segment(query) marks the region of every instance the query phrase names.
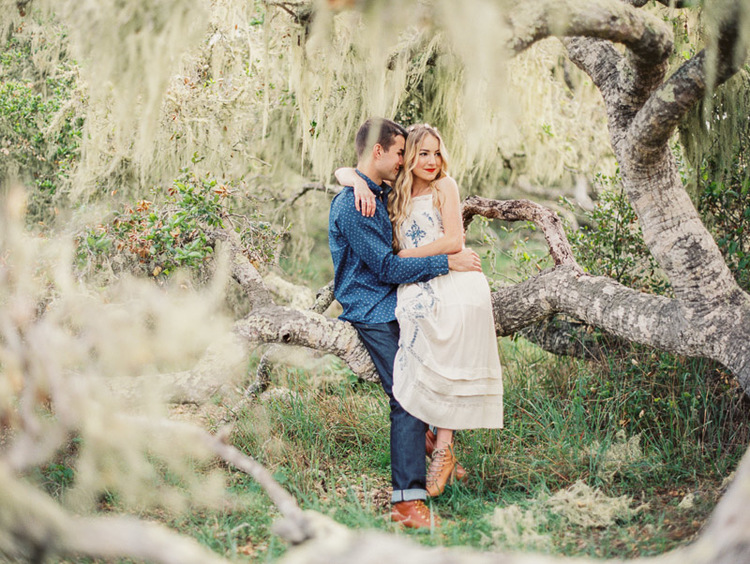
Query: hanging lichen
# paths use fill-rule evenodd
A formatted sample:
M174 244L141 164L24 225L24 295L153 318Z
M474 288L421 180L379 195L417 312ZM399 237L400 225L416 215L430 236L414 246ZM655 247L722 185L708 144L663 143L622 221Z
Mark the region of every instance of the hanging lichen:
M611 168L603 112L599 116L600 129L593 128L591 137L582 137L573 117L584 107L601 108L601 102L592 85L579 78L576 70L565 68L567 84L554 71L560 66L561 48L555 41L544 42L530 53L511 60L502 42L496 39L504 33L507 4L476 1L470 8L456 11L450 2L389 2L378 10L361 14L324 12L306 29L300 29L293 86L300 102L303 148L313 165L313 175L327 177L346 155L350 165L354 159L351 144L356 128L365 117L375 114L413 121L427 121L439 127L451 150L453 173L475 192L485 182L492 183L492 194L514 174L526 174L535 182L558 182L572 170L588 172L598 167Z

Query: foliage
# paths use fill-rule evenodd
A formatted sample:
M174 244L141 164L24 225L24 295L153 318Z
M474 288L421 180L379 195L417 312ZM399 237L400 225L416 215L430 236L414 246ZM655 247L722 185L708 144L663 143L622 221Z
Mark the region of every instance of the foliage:
M750 67L746 66L718 90L714 92L688 114L680 127L680 140L685 160L683 176L694 202L707 226L711 231L728 265L740 286L746 290L750 290L750 243L748 238L750 233L750 165L747 154L747 147L750 142L750 121L746 118L750 112Z
M116 273L122 270L128 270L139 275L165 279L179 268L193 269L202 274L214 253L215 239L212 232L227 227L239 232L245 253L257 265L273 261L281 234L266 222L260 220L259 214L249 217L232 213L232 203L236 182L221 183L209 176L198 176L188 169L183 169L180 175L166 191L166 196L161 203L156 202L160 190L154 189L154 201L142 200L113 213L106 221L95 227L86 229L79 237L77 243L77 261L80 269L94 271L107 265Z
M568 234L576 258L583 268L594 275L607 276L631 288L664 295L669 289L669 283L661 273L657 264L644 241L638 219L623 190L620 186L619 174L612 177L597 175L597 181L601 188L599 198L593 210L584 213L584 223L579 230Z
M475 215L466 234L466 244L482 257L482 268L492 290L511 284L520 283L552 265L549 249L541 232L533 222L508 222Z
M34 55L29 40L12 37L6 41L0 60L0 152L0 171L19 175L26 183L29 189L28 220L30 224L52 222L55 216L55 206L62 204L61 191L80 157L79 150L83 121L68 104L75 88L75 74L64 63L54 76L29 76L27 67L29 59Z
M698 208L713 231L718 245L729 267L733 272L738 283L745 291L750 291L750 168L745 163L746 156L737 156L735 163L722 177L711 176L707 166L704 166L701 176L702 184L699 195Z

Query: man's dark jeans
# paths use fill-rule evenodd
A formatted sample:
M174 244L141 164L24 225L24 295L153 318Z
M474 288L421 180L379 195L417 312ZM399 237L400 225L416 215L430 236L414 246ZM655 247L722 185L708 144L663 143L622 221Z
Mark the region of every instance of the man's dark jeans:
M425 423L406 412L393 396L393 370L396 353L398 348L399 326L397 320L387 323L369 324L353 323L371 357L380 377L382 386L389 398L391 427L390 436L391 465L393 490L392 503L426 498L425 437L427 427Z

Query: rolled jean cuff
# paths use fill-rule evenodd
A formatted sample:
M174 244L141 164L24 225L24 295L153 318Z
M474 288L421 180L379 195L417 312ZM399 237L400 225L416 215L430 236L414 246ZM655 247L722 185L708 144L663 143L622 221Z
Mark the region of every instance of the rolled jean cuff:
M392 503L398 503L403 501L426 500L427 496L427 490L419 488L414 489L400 490L394 490L392 496Z

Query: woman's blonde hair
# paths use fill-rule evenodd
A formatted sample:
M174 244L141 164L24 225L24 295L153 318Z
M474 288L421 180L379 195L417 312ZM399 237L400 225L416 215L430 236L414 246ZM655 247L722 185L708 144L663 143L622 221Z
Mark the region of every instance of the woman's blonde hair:
M419 150L424 140L428 135L438 139L439 149L442 160L441 168L436 177L429 186L433 196L433 204L440 209L443 200L435 187L435 182L448 174L448 158L443 141L437 129L427 124L415 124L407 128L404 158L404 165L395 182L388 204L388 210L393 229L393 245L396 252L403 248L400 233L400 228L411 211L412 203L413 170L417 162Z

